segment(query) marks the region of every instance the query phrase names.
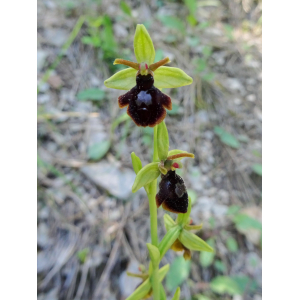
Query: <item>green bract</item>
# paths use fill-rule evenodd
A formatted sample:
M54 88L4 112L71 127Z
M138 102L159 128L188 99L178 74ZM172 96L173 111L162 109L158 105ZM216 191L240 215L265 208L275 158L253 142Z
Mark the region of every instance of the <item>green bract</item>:
M136 174L138 174L138 173L142 168L142 164L140 159L133 151L131 154L131 157L133 168Z
M168 132L164 121L160 123L157 128L157 147L158 155L160 160L166 160L167 156L168 156L169 142Z
M181 245L185 248L189 250L203 251L210 252L214 252L213 248L200 238L196 235L190 232L192 230L198 230L202 228L202 225L189 225L190 220L189 216L191 211L191 200L189 196L189 202L188 209L187 213L183 214L178 214L176 222L172 220L170 216L166 214L164 216L164 222L167 232L166 236L163 239L159 246L160 253L164 252L163 255L165 254L164 249L166 248L166 244L170 245L171 241L175 242L175 237L178 233L177 230L179 230L178 240ZM163 241L164 241L164 245L161 245Z
M126 300L139 300L144 298L150 291L152 287L151 288L151 284L149 278L143 282ZM169 269L169 264L168 264L158 270L158 279L160 283L163 280L167 273Z
M133 45L137 63L127 61L120 59L116 59L115 64L123 64L130 67L118 72L104 82L106 87L115 89L128 90L132 89L136 84L136 77L137 71L142 70L149 67L154 76L154 86L158 88L175 88L191 84L194 80L180 69L172 67L164 67L163 65L171 61L167 58L166 58L157 63L153 64L155 56L155 51L152 40L144 25L138 23L135 34Z
M135 179L134 183L132 187L132 192L134 193L140 189L142 187L150 183L157 178L160 174L157 161L152 163L148 164L141 169L138 173Z
M172 299L173 300L179 300L180 298L180 288L179 286L176 290L176 291Z

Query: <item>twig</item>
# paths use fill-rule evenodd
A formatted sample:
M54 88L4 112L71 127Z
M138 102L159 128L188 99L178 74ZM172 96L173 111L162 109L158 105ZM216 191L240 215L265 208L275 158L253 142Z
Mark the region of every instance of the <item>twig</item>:
M117 256L119 248L119 247L121 243L123 234L123 229L126 223L127 218L130 210L130 203L128 203L125 208L125 210L119 229L118 233L116 237L115 242L104 270L102 274L98 283L92 299L96 300L97 299L101 299L100 297L102 293L104 287L116 262L118 255Z

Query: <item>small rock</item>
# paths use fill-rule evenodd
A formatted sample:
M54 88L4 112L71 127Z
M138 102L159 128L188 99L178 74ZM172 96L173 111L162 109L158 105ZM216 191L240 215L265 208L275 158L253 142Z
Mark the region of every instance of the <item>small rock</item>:
M61 76L55 75L51 75L48 80L48 82L52 88L57 89L59 89L63 84L63 82L61 78L59 77Z
M37 70L38 72L41 71L43 67L45 62L48 55L48 52L44 50L38 49L37 52Z
M89 118L88 128L89 132L88 143L88 147L92 146L93 144L100 143L108 139L106 131L100 119L98 118Z
M243 96L245 93L245 89L241 82L236 78L227 78L225 81L225 87L226 87L231 90L235 91L239 91Z
M44 31L45 39L46 37L48 43L57 47L62 47L67 40L68 38L69 33L67 30L58 28L49 28Z
M131 189L136 176L134 172L130 169L126 168L119 168L114 164L103 161L101 162L84 166L79 170L84 174L92 181L98 186L108 191L112 195L120 199L127 200L132 194Z
M50 101L51 98L49 94L39 94L37 97L37 102L40 104L44 104Z
M246 96L246 100L250 102L255 102L256 100L256 96L253 94L248 95Z
M49 230L46 224L44 223L40 223L37 230L37 244L41 247L43 248L52 243L52 239L50 238L49 237Z
M113 27L115 37L118 38L124 38L128 36L128 33L125 27L122 25L118 23L115 23Z

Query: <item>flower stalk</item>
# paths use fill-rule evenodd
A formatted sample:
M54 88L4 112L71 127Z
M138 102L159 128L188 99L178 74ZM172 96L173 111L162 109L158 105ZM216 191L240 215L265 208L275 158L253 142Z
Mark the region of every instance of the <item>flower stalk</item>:
M129 91L117 99L120 108L127 108L127 113L137 126L154 127L153 142L153 155L152 162L143 167L140 159L133 151L131 155L132 163L136 176L132 189L133 194L144 186L149 202L151 243L147 244L150 260L148 270L143 270L142 274L127 274L130 276L142 278L144 282L125 300L138 300L148 298L151 294L154 300L167 299L162 283L161 283L170 268L168 264L159 269L160 262L169 249L182 252L185 259L191 259L191 251L214 251L208 244L190 231L202 229L202 225L191 225L190 213L191 209L191 202L184 181L176 172L177 168L182 168L182 158L194 158L194 154L182 150L176 149L169 151L169 138L167 128L164 120L166 116L166 109L171 110L172 106L171 98L160 91L164 88L171 88L184 86L192 83L192 78L179 68L167 67L163 66L171 61L167 57L154 63L155 51L150 35L143 25L137 25L134 41L134 50L137 62L133 62L119 58L115 60L113 64L123 64L130 68L118 72L104 82L107 87ZM169 215L164 214L164 221L167 232L160 242L158 238L157 223L157 209L161 206L166 210L178 214L177 220L173 220ZM176 289L173 300L179 300L180 288ZM161 175L161 181L157 192L157 179Z

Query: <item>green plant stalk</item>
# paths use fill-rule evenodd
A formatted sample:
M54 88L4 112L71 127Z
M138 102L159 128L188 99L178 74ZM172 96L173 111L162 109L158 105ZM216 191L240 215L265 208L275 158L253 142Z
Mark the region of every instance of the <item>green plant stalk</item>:
M149 202L150 218L151 240L152 245L158 247L157 221L157 210L155 196L156 198L157 184L157 179L150 183L148 196ZM156 265L156 267L154 263L152 264L154 267L151 276L151 281L153 292L153 299L155 300L159 300L160 298L160 289L158 272L159 270L159 264ZM158 161L157 144L157 126L154 127L153 154L153 162Z

